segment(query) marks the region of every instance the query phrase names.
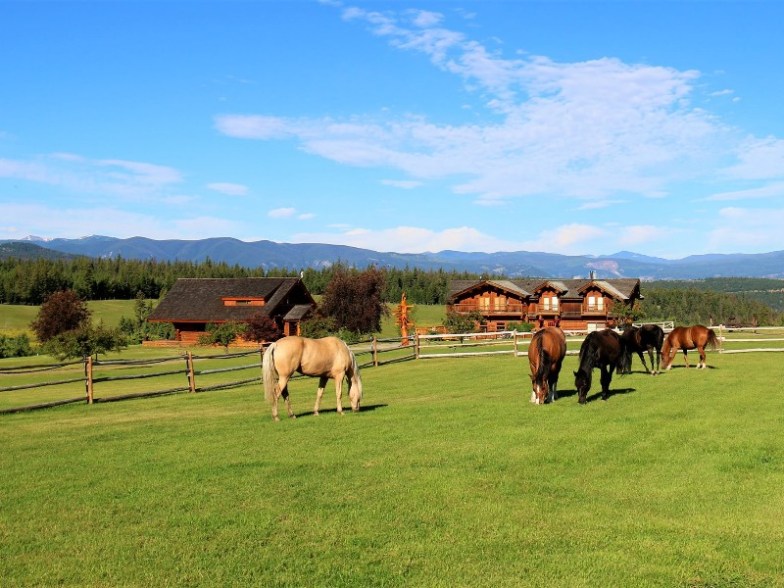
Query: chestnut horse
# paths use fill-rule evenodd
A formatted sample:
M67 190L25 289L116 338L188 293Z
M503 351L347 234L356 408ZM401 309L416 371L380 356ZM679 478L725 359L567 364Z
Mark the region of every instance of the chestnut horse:
M578 370L574 372L575 378L575 386L577 390L579 403L584 404L587 399L587 394L591 386L593 368L600 367L601 374L602 399L606 400L609 395L609 388L612 378L613 371L617 369L621 374L623 366L630 363L629 352L620 335L611 328L598 331L594 331L588 334L581 346L579 354L579 365Z
M348 380L350 402L354 412L359 411L362 394L362 384L355 357L344 341L336 337L327 337L319 339L312 339L296 336L287 336L271 344L264 353L262 363L263 384L266 399L272 403L272 415L274 420L278 421L278 398L283 395L289 417L296 418L292 411L287 387L289 380L295 371L305 375L319 377L319 382L314 410L314 414L318 416L320 402L328 379L334 379L335 383L338 413L342 414L342 385L344 377Z
M698 369L707 367L706 362L705 346L710 346L713 350L719 342L714 330L699 324L688 327L676 327L669 333L665 341L662 350L663 360L662 369L669 370L672 366L672 360L679 349L683 351L684 359L687 368L690 367L688 362L687 355L688 350L697 349L700 356L700 361L697 366Z
M566 353L566 340L563 332L559 327L548 326L535 333L529 346L528 355L531 374L532 388L531 402L538 404L543 404L557 399L557 383L563 360Z
M661 355L664 338L664 332L662 328L657 325L651 324L646 324L640 327L630 326L625 329L621 336L629 350L628 356L629 360L628 365L624 365L622 373L630 373L632 353L637 353L646 371L655 375L660 371ZM647 351L651 364L651 371L647 366L643 353Z

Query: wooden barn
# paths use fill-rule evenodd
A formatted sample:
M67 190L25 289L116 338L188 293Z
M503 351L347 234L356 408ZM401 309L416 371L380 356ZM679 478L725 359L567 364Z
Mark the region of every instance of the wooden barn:
M284 335L300 335L300 323L315 309L316 303L300 278L255 278L179 278L169 292L148 317L149 322L171 323L175 329L177 341L186 344L195 344L206 331L209 324L218 324L230 322L242 322L259 313L270 317L278 324Z
M478 312L482 315L484 329L488 331L504 331L509 323L531 323L537 328L554 324L566 330L591 330L612 326L631 313L634 303L642 298L639 279L613 279L601 280L589 278L585 279L472 280L455 280L451 282L447 302L447 311L463 314Z

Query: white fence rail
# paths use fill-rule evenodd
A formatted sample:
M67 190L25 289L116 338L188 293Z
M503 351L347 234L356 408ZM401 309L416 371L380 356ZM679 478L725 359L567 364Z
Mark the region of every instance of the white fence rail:
M504 331L492 333L462 333L417 335L414 340L415 359L425 359L455 357L502 355L527 356L527 348L533 336L532 332ZM718 352L723 354L764 352L784 352L784 327L730 328L723 325L714 327L719 340ZM567 355L577 355L581 344L589 331L564 330L567 337ZM657 323L668 334L674 327L674 321Z

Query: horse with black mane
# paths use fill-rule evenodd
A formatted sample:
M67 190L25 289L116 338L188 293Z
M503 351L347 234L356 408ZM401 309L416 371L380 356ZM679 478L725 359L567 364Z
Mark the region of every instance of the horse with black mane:
M563 360L566 354L566 341L564 333L559 327L549 326L537 331L534 335L529 346L528 354L532 385L531 403L542 404L557 400L557 384Z
M627 326L624 330L621 336L625 344L629 351L628 358L629 360L628 365L624 365L621 373L630 373L632 353L637 353L647 373L657 374L660 370L661 356L661 352L665 336L664 331L660 326L653 324L645 324L640 327L632 326ZM647 366L643 353L647 351L650 360L652 371Z
M320 403L327 381L331 378L335 380L337 412L342 414L342 379L347 378L352 411L359 411L362 397L362 384L355 356L344 341L336 337L326 337L319 339L312 339L296 336L287 336L271 344L264 352L262 363L263 384L266 398L272 405L272 416L275 421L279 421L277 404L280 396L284 398L289 417L296 418L292 411L288 391L288 382L295 371L305 375L318 377L319 381L314 411L314 415L318 415Z
M687 368L690 367L687 358L687 351L696 348L700 356L700 361L697 366L698 369L702 368L706 368L706 360L705 347L708 346L715 349L719 341L713 329L700 325L694 325L687 327L676 327L669 333L664 343L662 350L662 355L664 356L663 369L667 370L671 369L673 360L675 355L679 349L683 351L684 359Z
M578 370L574 372L575 378L575 386L577 390L579 403L585 404L592 381L592 372L595 367L600 368L601 372L602 400L606 400L609 395L609 388L613 373L616 369L621 373L624 365L630 363L629 352L621 337L614 329L604 329L599 331L593 331L587 335L580 348Z

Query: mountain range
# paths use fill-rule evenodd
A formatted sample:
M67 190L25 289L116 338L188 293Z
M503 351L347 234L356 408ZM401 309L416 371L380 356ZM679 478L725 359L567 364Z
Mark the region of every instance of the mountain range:
M77 239L28 237L20 241L0 240L0 258L15 257L35 258L56 255L75 255L99 258L150 259L161 261L219 262L251 268L320 269L339 262L362 269L371 265L393 268L417 268L425 270L463 271L511 278L530 277L586 277L592 273L599 278L633 277L648 280L681 279L701 279L713 277L753 277L784 278L784 251L755 254L717 254L697 255L671 260L624 251L608 255L567 255L524 251L487 253L451 251L413 254L382 252L347 246L313 243L291 244L264 240L247 242L232 238L210 238L198 240L156 240L143 237L121 238L96 235Z

